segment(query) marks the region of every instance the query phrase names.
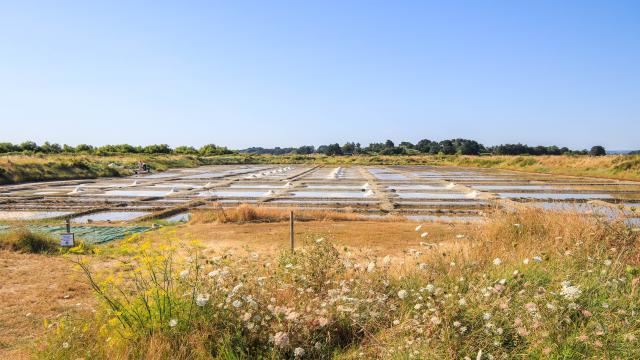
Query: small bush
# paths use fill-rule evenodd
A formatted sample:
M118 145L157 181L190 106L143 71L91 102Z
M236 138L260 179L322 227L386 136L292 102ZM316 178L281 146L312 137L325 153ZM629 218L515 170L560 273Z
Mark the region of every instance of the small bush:
M15 251L29 253L46 253L50 254L58 252L58 244L56 240L51 237L44 234L31 232L27 229L20 229L4 234L0 235L0 248Z

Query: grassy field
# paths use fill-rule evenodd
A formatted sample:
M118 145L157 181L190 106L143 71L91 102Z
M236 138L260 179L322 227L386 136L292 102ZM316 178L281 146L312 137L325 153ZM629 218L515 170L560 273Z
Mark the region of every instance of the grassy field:
M133 170L137 168L138 161L142 161L150 165L154 170L163 171L169 168L182 167L194 167L208 164L206 159L193 156L169 155L130 155L110 156L76 155L8 155L0 156L0 184L7 184L34 181L58 180L126 176L133 174Z
M83 155L10 155L0 156L0 184L5 184L32 181L90 178L131 175L138 161L147 162L156 172L176 167L194 167L204 165L243 164L312 164L335 165L416 165L455 166L504 169L530 172L631 180L640 180L640 155L629 156L615 155L598 157L582 156L463 156L459 155L401 156L355 156L287 155L279 156L237 154L205 157L185 155L129 155L107 156Z
M640 231L580 214L553 214L538 210L494 214L484 224L426 224L416 230L416 223L364 221L349 219L299 222L296 228L298 243L295 255L288 252L288 224L273 214L248 215L244 209L227 221L215 215L201 215L195 223L165 228L108 245L90 255L68 256L2 252L0 274L6 280L0 295L0 356L16 358L32 356L45 359L110 358L137 359L268 359L301 358L321 359L498 358L607 358L636 359L640 354Z
M426 165L439 166L454 166L501 169L564 175L597 177L632 180L640 180L640 155L612 155L597 157L583 155L577 156L568 155L558 156L474 156L452 155L380 156L296 156L271 156L249 157L252 161L272 163L307 163L333 165Z

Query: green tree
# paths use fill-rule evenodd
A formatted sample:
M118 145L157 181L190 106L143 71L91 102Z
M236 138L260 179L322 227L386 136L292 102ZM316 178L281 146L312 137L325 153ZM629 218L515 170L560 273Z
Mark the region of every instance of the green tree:
M166 144L152 144L154 145L149 145L144 147L143 150L144 153L153 154L168 154L172 152L173 150Z
M450 140L444 140L440 142L440 144L442 153L446 154L447 155L451 155L456 153L456 149L452 141Z
M94 151L95 149L93 146L85 144L80 144L76 146L76 152L81 153L79 152L86 153L90 153Z
M298 154L305 155L313 154L315 150L315 148L314 146L310 146L304 145L306 146L301 146L294 151Z
M47 141L42 145L39 147L37 151L45 153L58 153L62 152L62 148L59 144L55 143L52 144Z
M20 150L20 147L11 143L7 142L3 143L0 143L0 153L6 153L15 152Z
M22 143L19 146L22 151L29 151L34 152L38 149L38 145L35 142L31 141L26 141Z
M214 144L207 144L200 148L198 151L201 155L217 155L228 154L233 153L225 147L221 147L217 146Z
M63 152L68 153L75 153L75 148L72 146L65 144L63 146Z
M330 156L339 155L343 155L342 149L338 143L334 143L334 144L327 145L324 154Z
M345 155L353 155L353 154L355 151L355 143L351 142L346 142L342 147L342 153Z
M198 152L194 147L190 146L179 146L175 148L174 152L178 154L182 154L193 155L198 153Z
M404 141L400 143L399 146L408 149L413 149L416 147L410 142Z
M417 143L415 147L419 152L424 153L430 153L432 147L437 147L437 143L427 139L422 139Z
M595 145L597 146L593 146L589 152L589 155L594 156L602 156L606 155L606 151L604 147L599 145Z

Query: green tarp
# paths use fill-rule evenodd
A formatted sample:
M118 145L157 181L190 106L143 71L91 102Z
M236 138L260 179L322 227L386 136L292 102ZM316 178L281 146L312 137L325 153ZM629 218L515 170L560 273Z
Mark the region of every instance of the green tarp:
M84 240L88 243L92 244L96 244L124 238L130 235L147 231L151 229L151 227L139 226L73 226L71 231L75 234L75 238ZM56 237L60 234L66 232L66 226L30 225L26 226L30 231L49 234ZM7 231L10 227L0 225L0 231Z

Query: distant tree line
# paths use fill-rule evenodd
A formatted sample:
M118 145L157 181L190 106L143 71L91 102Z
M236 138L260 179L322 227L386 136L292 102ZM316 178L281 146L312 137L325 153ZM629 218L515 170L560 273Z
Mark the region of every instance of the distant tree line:
M453 139L438 141L423 139L414 144L405 140L397 145L392 140L387 140L383 143L371 143L367 146L363 147L360 143L348 142L342 145L335 143L316 147L307 145L296 148L292 147L286 148L277 147L273 149L258 147L239 150L243 153L280 155L285 154L322 154L330 156L341 155L407 155L428 154L435 155L439 154L450 155L458 154L465 155L480 155L484 154L497 155L568 155L566 154L601 156L607 154L603 146L595 146L588 150L572 150L566 147L548 146L531 146L520 144L505 144L487 147L474 140L464 139Z
M174 149L166 144L156 144L144 146L134 146L127 144L107 145L96 147L85 144L81 144L74 147L66 144L62 145L46 142L41 145L39 145L32 141L26 141L20 144L13 144L8 142L0 143L0 153L23 153L64 154L95 154L99 155L118 154L177 154L200 155L217 155L235 153L225 147L218 146L214 144L207 144L197 149L191 146L179 146Z
M237 151L241 153L282 155L289 154L307 155L314 154L322 154L330 156L371 155L401 155L436 154L451 155L457 154L466 155L481 155L485 154L500 155L564 155L568 154L601 156L606 154L605 148L601 146L595 146L588 150L572 150L566 147L548 146L530 146L522 144L505 144L487 147L473 140L459 138L439 141L434 141L423 139L414 144L405 140L397 145L391 140L378 143L371 143L367 146L363 146L359 143L348 142L341 145L337 143L318 146L307 145L299 147L271 148L253 147ZM166 144L156 144L144 146L135 146L127 144L107 145L96 147L91 145L83 144L72 146L46 142L41 145L31 141L26 141L20 144L13 144L8 142L0 143L0 153L38 153L51 154L68 153L108 155L106 154L164 154L209 155L220 155L237 153L227 148L213 144L208 144L198 148L190 146L180 146L173 148Z

